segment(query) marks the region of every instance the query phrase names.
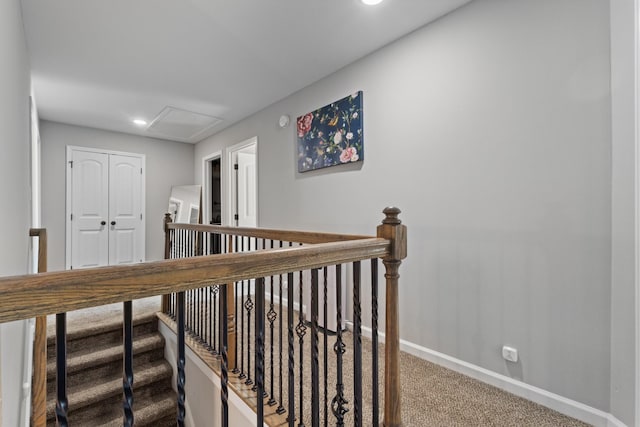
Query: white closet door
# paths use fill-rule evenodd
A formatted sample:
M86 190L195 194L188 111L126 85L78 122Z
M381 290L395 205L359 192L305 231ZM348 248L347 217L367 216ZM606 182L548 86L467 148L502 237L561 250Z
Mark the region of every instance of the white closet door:
M237 181L238 220L237 224L241 227L257 227L256 184L256 157L254 153L248 153L238 152L237 156L238 172Z
M143 234L142 225L142 163L141 158L112 154L110 158L109 187L109 265L128 264L142 262L144 257L142 252L143 248L142 243Z
M67 267L75 269L111 265L138 263L144 261L144 241L145 237L143 213L144 209L144 157L133 154L95 151L79 147L68 147L67 157L70 162L70 167L67 177L67 206L70 211L67 220Z
M71 169L72 188L71 195L71 268L83 268L109 265L109 241L108 219L109 187L108 183L109 169L109 155L101 153L78 151L73 151Z

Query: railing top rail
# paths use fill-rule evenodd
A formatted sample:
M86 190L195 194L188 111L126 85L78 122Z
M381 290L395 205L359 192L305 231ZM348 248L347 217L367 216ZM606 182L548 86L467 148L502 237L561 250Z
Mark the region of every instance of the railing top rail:
M159 261L132 265L103 267L0 278L0 323L114 303L192 289L212 284L225 284L237 281L268 276L373 258L389 256L391 249L391 241L383 238L368 238L364 239L238 253Z
M262 239L274 240L312 244L346 241L358 240L371 238L371 236L345 234L287 230L262 228L244 227L234 227L215 225L175 223L168 222L167 227L170 229L185 230L242 236L256 237Z

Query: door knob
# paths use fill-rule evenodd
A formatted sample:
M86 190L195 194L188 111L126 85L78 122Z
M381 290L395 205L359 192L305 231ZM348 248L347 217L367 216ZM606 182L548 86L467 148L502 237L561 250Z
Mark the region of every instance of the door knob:
M103 220L103 222L102 220L100 224L103 226L107 225L106 224L106 221Z
M111 221L110 225L111 224L113 226L117 225L116 224L116 221Z

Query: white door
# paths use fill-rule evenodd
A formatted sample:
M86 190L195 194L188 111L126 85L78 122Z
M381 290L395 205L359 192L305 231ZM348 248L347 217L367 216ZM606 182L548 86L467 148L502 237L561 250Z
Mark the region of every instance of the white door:
M142 171L141 158L118 155L111 155L109 161L109 264L112 265L142 262L143 258L141 251L142 213L141 205Z
M144 224L143 215L144 197L143 160L141 156L108 153L71 149L69 153L70 169L68 188L69 206L71 210L68 226L68 239L70 243L68 267L75 269L111 265L136 263L144 261Z
M237 196L238 216L237 225L243 227L257 227L257 219L256 214L257 210L256 201L256 166L255 153L237 152L237 159L238 170L237 179Z
M108 243L109 235L108 229L109 175L109 159L108 154L79 151L74 151L70 164L71 172L71 212L70 216L71 230L71 268L84 268L108 265L109 261Z

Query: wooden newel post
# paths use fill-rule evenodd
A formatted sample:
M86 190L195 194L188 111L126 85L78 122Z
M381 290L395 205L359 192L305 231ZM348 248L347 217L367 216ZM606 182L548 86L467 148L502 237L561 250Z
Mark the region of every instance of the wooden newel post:
M170 235L169 224L172 223L171 214L169 213L165 213L163 224L163 228L165 235L164 259L169 259L171 252L171 240ZM169 295L162 295L161 309L163 313L168 313L169 307Z
M46 336L47 324L47 316L36 317L33 353L32 403L32 427L46 427L46 393L47 375L46 371L47 359L47 340ZM39 237L38 266L38 273L42 273L47 271L47 234L46 229L42 228L30 229L30 237Z
M383 258L383 263L385 267L386 289L385 355L385 390L384 427L402 427L401 412L401 395L399 361L400 348L399 343L399 301L398 297L399 267L402 261L407 255L407 243L406 226L402 225L398 216L401 212L399 208L389 207L383 210L386 217L377 228L377 236L391 241L391 250L389 255Z

